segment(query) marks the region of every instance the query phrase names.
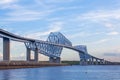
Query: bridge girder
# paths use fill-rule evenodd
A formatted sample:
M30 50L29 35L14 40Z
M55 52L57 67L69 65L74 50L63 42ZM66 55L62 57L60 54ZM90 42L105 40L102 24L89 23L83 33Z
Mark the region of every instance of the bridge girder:
M47 42L58 44L60 44L68 46L72 46L72 43L63 35L59 32L51 32L47 39Z
M39 53L43 54L50 57L60 57L60 53L61 53L63 47L59 47L55 45L51 44L44 43L40 42L26 42L25 45L26 47L34 51L35 51L36 47L37 48Z

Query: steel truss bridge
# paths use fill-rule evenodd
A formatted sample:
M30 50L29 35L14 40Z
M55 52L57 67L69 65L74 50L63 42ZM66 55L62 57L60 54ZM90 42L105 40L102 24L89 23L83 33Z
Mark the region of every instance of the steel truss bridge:
M27 38L19 36L9 32L2 29L0 29L0 38L3 38L3 61L10 61L10 40L21 42L25 42L24 43L26 47L26 60L29 61L36 61L37 63L38 59L38 54L40 53L44 55L49 57L49 62L52 63L60 63L61 61L61 53L64 47L65 48L71 49L78 52L80 57L80 64L108 64L111 62L103 59L101 59L96 57L89 54L88 55L87 49L85 45L82 45L72 46L72 44L64 35L59 32L51 32L46 41L39 40ZM34 51L34 59L31 59L31 51Z

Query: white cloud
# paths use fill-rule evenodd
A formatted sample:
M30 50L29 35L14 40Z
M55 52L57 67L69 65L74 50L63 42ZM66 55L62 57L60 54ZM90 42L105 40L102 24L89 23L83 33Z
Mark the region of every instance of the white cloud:
M1 52L0 54L0 58L4 57L3 56Z
M23 6L16 2L19 0L4 0L6 1L2 0L2 2L0 2L1 4L0 5L0 9L7 10L5 9L9 9L9 11L8 11L3 14L4 16L0 21L1 22L6 22L10 21L8 22L13 21L28 21L35 20L39 20L44 18L52 12L52 10L44 9L43 10L39 9L40 10L36 9L40 6L35 7L35 6L32 6L32 7L28 5L25 5ZM34 10L30 8L33 8L34 7ZM35 5L34 3L33 5Z
M102 55L106 56L120 56L120 53L112 52L107 52Z
M20 57L25 57L26 55L26 53L22 53L21 52Z
M73 6L71 7L61 7L53 9L55 11L59 11L66 10L70 10L82 8L78 6Z
M59 4L64 3L69 3L75 0L35 0L37 6L47 9L52 9L50 8L55 9L56 9Z
M107 33L107 35L118 35L119 33L120 32L112 31L114 32Z
M118 23L114 23L118 21L119 23L120 20L120 14L119 16L120 12L120 9L115 9L117 10L101 10L93 11L82 14L78 16L77 15L77 20L82 21L84 21L88 23L93 23L91 24L95 23L93 24L98 23L100 26L100 24L104 26L105 27L109 28L110 29L114 29L115 27L119 27L118 24Z
M96 42L97 43L102 43L108 41L108 39L103 39Z
M15 29L12 28L9 28L6 26L0 26L1 29L11 32Z
M0 0L0 4L8 4L13 3L18 1L16 0Z
M18 7L18 5L16 5L18 1L19 0L0 0L0 9L14 9Z
M49 61L49 57L39 53L39 61Z
M70 39L80 38L84 37L97 36L95 35L105 34L105 32L93 32L93 33L85 31L78 30L78 28L76 29L67 30L71 32L74 31L76 32L73 34L69 34L66 36Z
M120 10L107 10L109 11L105 10L96 10L98 11L89 12L84 14L79 17L79 18L86 19L92 19L93 21L96 20L94 21L98 20L102 20L115 19L120 19L120 15L118 14L120 14ZM112 13L112 14L111 15L111 13Z
M85 32L78 32L80 33L76 33L68 35L68 38L71 39L81 37L86 37L92 35L92 34Z
M37 2L44 3L48 3L46 4L50 3L48 4L53 3L66 3L74 1L75 0L42 0L44 1L40 0L34 0Z
M0 52L0 60L3 60L3 53Z
M39 20L43 18L50 13L49 11L45 12L34 11L30 10L21 10L13 12L7 14L9 17L5 19L2 20L6 21L4 20L9 21L28 21L35 20Z
M62 2L70 2L74 0L68 0L66 1L62 0L58 1L54 0L47 1L35 0L36 2L37 3L33 3L32 6L25 4L27 5L23 5L19 4L19 1L21 0L2 0L1 4L5 3L4 4L3 6L0 6L0 9L5 9L3 10L7 9L11 9L9 11L4 13L4 18L0 20L0 22L6 22L15 21L13 22L20 21L31 21L44 19L49 15L54 12L62 10L75 9L79 8L77 6L69 7L64 7L66 8L62 7L55 7L58 5L54 4L50 5L44 3L47 2L47 3L54 2L52 3L56 2L54 3L59 2L57 3ZM8 17L5 17L6 16Z
M40 20L44 18L44 19L48 17L47 16L54 12L64 10L75 9L79 8L75 6L73 7L67 7L65 8L63 7L51 9L47 9L40 11L42 10L31 10L27 9L24 7L23 7L16 5L12 5L14 6L9 6L9 8L15 9L12 11L5 14L9 17L3 19L3 21L27 21ZM61 18L56 18L59 19Z
M109 28L115 27L114 26L114 25L110 23L105 23L105 26Z
M103 39L89 43L87 44L101 44L106 42L110 39Z
M54 22L49 25L49 29L43 32L39 32L31 33L32 34L28 33L24 36L26 37L38 39L46 39L44 38L50 34L50 32L57 32L61 30L63 23L61 22Z
M8 17L5 17L1 20L4 21L28 21L35 20L39 20L45 17L51 13L53 11L51 10L39 10L33 9L35 10L27 8L27 6L22 6L18 4L16 4L12 5L8 6L8 5L3 8L7 8L12 9L10 11L4 14L5 15Z

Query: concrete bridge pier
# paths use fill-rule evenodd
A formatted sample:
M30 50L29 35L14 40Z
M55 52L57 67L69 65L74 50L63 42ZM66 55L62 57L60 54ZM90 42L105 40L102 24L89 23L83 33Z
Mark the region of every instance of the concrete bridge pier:
M90 63L90 59L86 59L86 64L89 65Z
M31 49L27 48L27 53L26 58L27 56L27 61L33 61L38 62L38 49L36 48L34 52L34 59L31 59Z
M104 60L102 58L100 61L101 66L104 62Z
M102 61L102 64L104 64L104 58Z
M101 60L99 59L97 60L99 65L101 64Z
M87 65L87 60L85 59L80 59L80 65Z
M27 52L26 57L27 61L31 61L31 51L28 47L27 50Z
M104 64L107 64L107 62L106 60Z
M91 59L88 59L87 62L88 65L92 64L91 63Z
M105 65L108 64L110 64L110 62L106 61L105 60Z
M94 63L94 59L92 57L91 59L91 63L93 66Z
M59 57L49 57L49 62L52 63L61 63L61 58Z
M90 59L87 59L86 62L87 65L91 64L90 63Z
M34 61L37 62L38 62L38 49L36 48L34 52Z
M91 65L95 64L94 63L92 58L89 59L89 64Z
M3 61L9 61L10 59L10 39L8 38L3 37Z
M99 64L98 61L99 63L98 59L96 59L95 64L98 65Z
M83 65L84 63L84 59L80 59L80 65Z

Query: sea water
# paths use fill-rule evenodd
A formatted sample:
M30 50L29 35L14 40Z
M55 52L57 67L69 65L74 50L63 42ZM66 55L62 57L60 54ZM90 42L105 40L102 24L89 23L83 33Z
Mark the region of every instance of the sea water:
M90 66L69 66L53 67L48 67L38 68L34 68L18 69L14 69L4 70L0 70L0 80L120 80L120 66L118 65L105 65L103 66L94 65Z

